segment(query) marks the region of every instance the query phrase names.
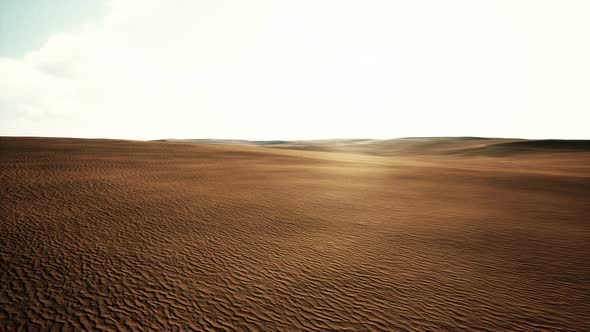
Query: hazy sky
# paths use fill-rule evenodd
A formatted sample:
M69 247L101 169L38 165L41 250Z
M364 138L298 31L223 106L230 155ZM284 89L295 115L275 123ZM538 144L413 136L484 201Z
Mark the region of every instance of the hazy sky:
M482 136L540 138L590 138L590 0L508 0L504 1L446 0L377 1L367 0L228 1L166 0L1 0L0 5L0 135L96 137L143 139L184 138L304 139L325 138L390 138L408 136Z

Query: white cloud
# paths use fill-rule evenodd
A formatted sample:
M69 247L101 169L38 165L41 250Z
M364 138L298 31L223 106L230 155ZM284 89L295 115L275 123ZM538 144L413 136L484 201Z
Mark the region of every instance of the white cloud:
M588 2L532 1L507 1L485 2L461 1L213 1L113 0L111 11L101 26L88 26L74 34L54 34L43 47L17 60L0 58L0 130L7 135L44 135L148 139L168 137L203 137L269 139L451 135L589 138L590 44L586 37L590 27L584 18L590 11Z

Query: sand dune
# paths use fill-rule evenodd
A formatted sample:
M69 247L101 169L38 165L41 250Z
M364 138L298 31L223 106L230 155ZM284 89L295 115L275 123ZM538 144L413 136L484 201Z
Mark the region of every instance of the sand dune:
M590 152L590 141L572 140L532 140L510 139L497 139L470 137L457 138L409 138L386 140L343 140L335 142L310 141L286 142L279 145L275 144L267 144L268 147L286 148L304 150L350 152L384 156L433 155L465 155L498 156L510 156L515 154L581 152Z
M495 139L428 139L292 142L240 143L235 145L7 137L0 139L0 330L36 329L77 330L254 330L266 331L311 330L364 331L590 331L590 154L587 143L562 143Z
M540 140L508 139L473 137L421 137L413 138L405 138L384 140L366 139L344 139L322 140L292 141L263 141L202 139L159 140L163 142L192 143L201 144L245 145L298 150L332 152L356 153L385 156L433 155L469 155L492 156L511 156L517 154L579 152L590 153L590 140Z

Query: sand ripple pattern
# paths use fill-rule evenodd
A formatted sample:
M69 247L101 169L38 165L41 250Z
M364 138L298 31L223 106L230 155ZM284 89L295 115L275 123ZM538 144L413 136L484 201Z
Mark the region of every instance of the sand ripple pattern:
M502 167L493 168L494 161L463 157L421 160L379 157L353 158L339 154L258 148L123 141L26 138L0 138L0 330L88 330L179 331L184 330L263 331L590 331L590 182L590 173L581 166L576 173L557 172L554 160L501 161ZM588 164L588 154L577 154L579 165Z

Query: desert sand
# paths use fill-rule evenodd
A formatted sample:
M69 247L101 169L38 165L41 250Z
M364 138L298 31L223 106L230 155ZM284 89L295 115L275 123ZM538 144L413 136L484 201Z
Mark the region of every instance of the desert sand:
M422 138L391 140L343 140L300 142L182 141L142 142L138 141L0 137L0 330L110 330L419 331L590 331L590 148L587 141L536 141L466 138Z

